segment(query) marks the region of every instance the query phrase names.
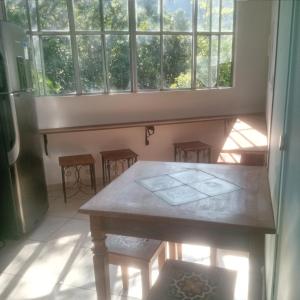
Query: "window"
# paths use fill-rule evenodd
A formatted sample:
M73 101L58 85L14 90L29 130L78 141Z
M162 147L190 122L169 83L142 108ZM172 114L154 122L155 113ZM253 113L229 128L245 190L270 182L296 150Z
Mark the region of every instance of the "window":
M132 92L150 90L191 89L206 89L232 86L235 0L51 0L5 0L6 18L26 28L32 47L33 74L37 95L51 95Z

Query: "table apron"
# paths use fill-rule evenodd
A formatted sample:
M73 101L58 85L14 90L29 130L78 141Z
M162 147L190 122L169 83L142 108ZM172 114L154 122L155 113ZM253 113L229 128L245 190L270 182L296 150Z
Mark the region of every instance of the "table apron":
M252 246L253 240L260 239L265 235L260 232L258 232L232 227L228 228L224 226L225 228L199 224L186 224L182 222L168 222L146 221L126 219L122 219L103 217L98 217L101 224L102 231L106 233L123 235L154 239L173 242L205 244L218 248L227 249L233 249L241 251L249 251ZM96 234L98 228L94 228Z

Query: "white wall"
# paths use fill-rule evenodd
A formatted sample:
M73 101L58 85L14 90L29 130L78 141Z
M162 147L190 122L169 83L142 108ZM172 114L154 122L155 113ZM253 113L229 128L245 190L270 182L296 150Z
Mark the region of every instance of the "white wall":
M47 184L56 184L61 182L61 175L58 163L58 157L64 155L68 155L86 153L91 153L96 160L96 175L99 184L101 180L101 162L99 153L100 151L117 149L130 148L138 154L140 160L150 160L173 161L174 157L173 142L185 141L200 140L214 146L214 158L218 153L218 149L222 148L224 137L224 121L214 121L212 122L175 125L155 126L155 134L149 138L150 145L145 147L145 141L144 128L119 129L72 133L52 135L48 135L49 156L44 156ZM88 174L83 172L83 177Z
M267 82L268 42L270 29L271 11L271 1L267 0L237 1L237 23L234 77L234 88L192 91L157 92L130 94L80 96L56 97L40 97L36 99L39 127L42 129L81 125L153 120L229 114L264 112ZM165 126L156 127L156 134L151 138L150 146L144 146L144 128L137 128L63 134L49 135L49 156L44 158L48 185L62 181L58 164L58 156L85 152L92 153L95 157L100 150L128 147L139 153L140 159L169 160L173 159L172 143L176 141L195 140L199 139L217 146L222 144L223 122L212 122L208 123ZM99 178L100 163L98 160L97 173Z

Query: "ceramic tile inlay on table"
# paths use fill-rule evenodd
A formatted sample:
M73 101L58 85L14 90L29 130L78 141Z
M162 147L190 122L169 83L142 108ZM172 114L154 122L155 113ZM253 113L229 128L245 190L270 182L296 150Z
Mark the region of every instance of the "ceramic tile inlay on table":
M198 170L190 169L192 170L186 169L184 172L172 173L144 179L137 180L136 182L140 184L147 189L152 192L158 197L171 205L179 205L203 199L209 197L229 193L241 188L236 185L218 178L210 174L197 169Z

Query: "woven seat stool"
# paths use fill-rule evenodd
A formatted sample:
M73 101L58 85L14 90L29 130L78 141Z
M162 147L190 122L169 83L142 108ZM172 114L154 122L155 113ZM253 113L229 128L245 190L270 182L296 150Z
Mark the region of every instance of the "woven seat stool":
M158 279L150 291L147 300L192 300L196 299L203 300L234 300L234 293L236 277L236 272L222 268L210 267L193 263L173 260L167 260L159 275Z
M114 150L104 151L100 152L102 159L102 165L103 187L111 181L111 167L114 165L116 169L115 175L119 175L119 173L117 169L118 165L118 162L122 163L122 171L125 171L124 162L127 164L127 168L134 164L137 160L138 155L130 149L117 149L119 150Z
M88 166L90 170L90 173L91 187L96 195L96 188L95 167L95 161L92 155L90 154L81 154L83 155L79 155L65 156L59 157L59 164L61 168L62 178L62 183L64 199L65 204L67 202L66 185L65 177L66 175L66 170L69 168L74 168L75 170L75 175L76 179L75 184L79 185L80 183L80 168L83 166Z
M188 160L188 153L195 153L196 155L196 162L206 162L210 163L211 161L211 146L200 141L192 141L188 142L180 142L174 143L174 160L176 161L187 162Z
M121 266L123 289L128 290L128 267L134 267L141 270L143 300L147 296L151 285L151 267L153 262L157 257L159 269L161 269L165 262L166 256L166 251L165 242L157 240L139 238L107 234L106 244L108 249L109 263L112 264Z

